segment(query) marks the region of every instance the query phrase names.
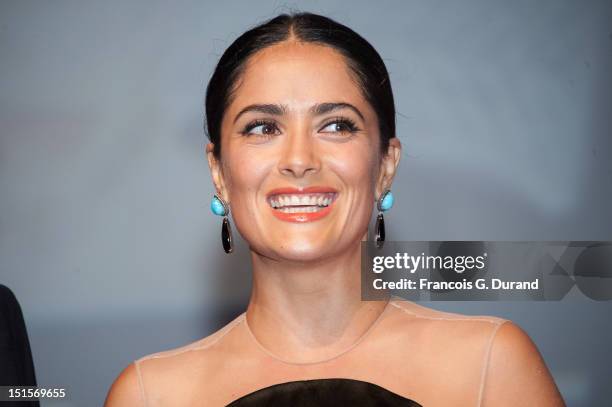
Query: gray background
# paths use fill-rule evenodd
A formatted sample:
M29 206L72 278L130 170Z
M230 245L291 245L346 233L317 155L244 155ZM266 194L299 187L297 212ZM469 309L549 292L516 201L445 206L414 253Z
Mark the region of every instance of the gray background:
M275 2L11 1L0 1L0 282L10 287L20 300L27 323L40 386L67 386L70 400L42 405L100 406L113 379L131 361L146 354L183 345L211 333L245 308L250 288L248 249L241 240L231 257L222 253L219 221L208 209L213 190L204 154L202 101L206 84L221 53L237 35L261 21L291 8L322 13L351 27L373 43L388 64L398 112L398 133L405 150L394 190L397 204L387 215L389 240L612 240L612 127L610 118L612 93L612 3L608 1L434 1L358 2L316 1L300 3ZM562 302L454 303L425 303L435 308L472 314L490 314L512 319L527 331L539 347L570 407L606 405L612 400L611 302L593 302L574 290Z

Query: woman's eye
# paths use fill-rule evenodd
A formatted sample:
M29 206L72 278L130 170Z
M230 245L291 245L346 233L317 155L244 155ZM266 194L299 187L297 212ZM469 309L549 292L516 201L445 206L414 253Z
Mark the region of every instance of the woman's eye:
M241 132L245 135L267 136L271 136L277 133L277 128L275 124L271 122L256 121L250 124Z
M334 133L339 132L348 132L353 133L358 130L354 123L347 119L337 119L327 125L320 131L325 133L330 132Z
M275 129L274 126L267 124L263 124L255 127L251 130L251 133L270 135L275 133ZM254 131L255 129L259 129L258 131Z

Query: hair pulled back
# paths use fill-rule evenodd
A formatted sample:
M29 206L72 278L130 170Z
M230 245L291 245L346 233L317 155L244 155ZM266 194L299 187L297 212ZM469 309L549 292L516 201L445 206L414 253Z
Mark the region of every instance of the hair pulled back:
M377 115L381 140L381 154L386 154L390 138L395 137L395 112L394 99L387 69L381 57L371 44L353 30L327 17L307 12L281 14L247 31L240 36L225 50L215 69L207 87L205 101L207 136L214 145L214 155L218 160L221 155L221 123L225 112L231 103L239 80L244 71L248 59L259 51L278 43L291 39L332 47L343 56L362 93Z

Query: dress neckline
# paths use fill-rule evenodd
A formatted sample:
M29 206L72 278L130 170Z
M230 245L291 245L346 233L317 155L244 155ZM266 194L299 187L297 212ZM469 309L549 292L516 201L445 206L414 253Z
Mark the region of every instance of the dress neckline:
M246 316L246 310L242 315L242 319L246 330L250 338L263 353L276 360L283 363L293 365L313 365L327 362L336 359L349 352L361 343L374 329L382 319L384 314L388 312L392 298L390 297L387 301L383 309L374 321L370 325L362 335L349 346L345 349L334 355L323 359L313 361L301 362L288 360L277 355L265 347L256 337L253 333L248 323Z
M340 377L341 378L330 378L299 380L279 383L256 390L229 403L226 407L255 407L275 405L290 405L295 407L316 405L321 406L335 406L339 405L362 406L383 406L424 407L419 403L374 383L360 380Z

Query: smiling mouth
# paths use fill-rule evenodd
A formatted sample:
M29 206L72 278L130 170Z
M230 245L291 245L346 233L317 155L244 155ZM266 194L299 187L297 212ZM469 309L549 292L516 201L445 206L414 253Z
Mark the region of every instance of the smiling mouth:
M331 205L335 200L337 196L337 192L325 192L321 193L302 193L294 194L288 193L276 194L269 196L267 200L270 206L276 211L284 213L315 213L321 211Z

